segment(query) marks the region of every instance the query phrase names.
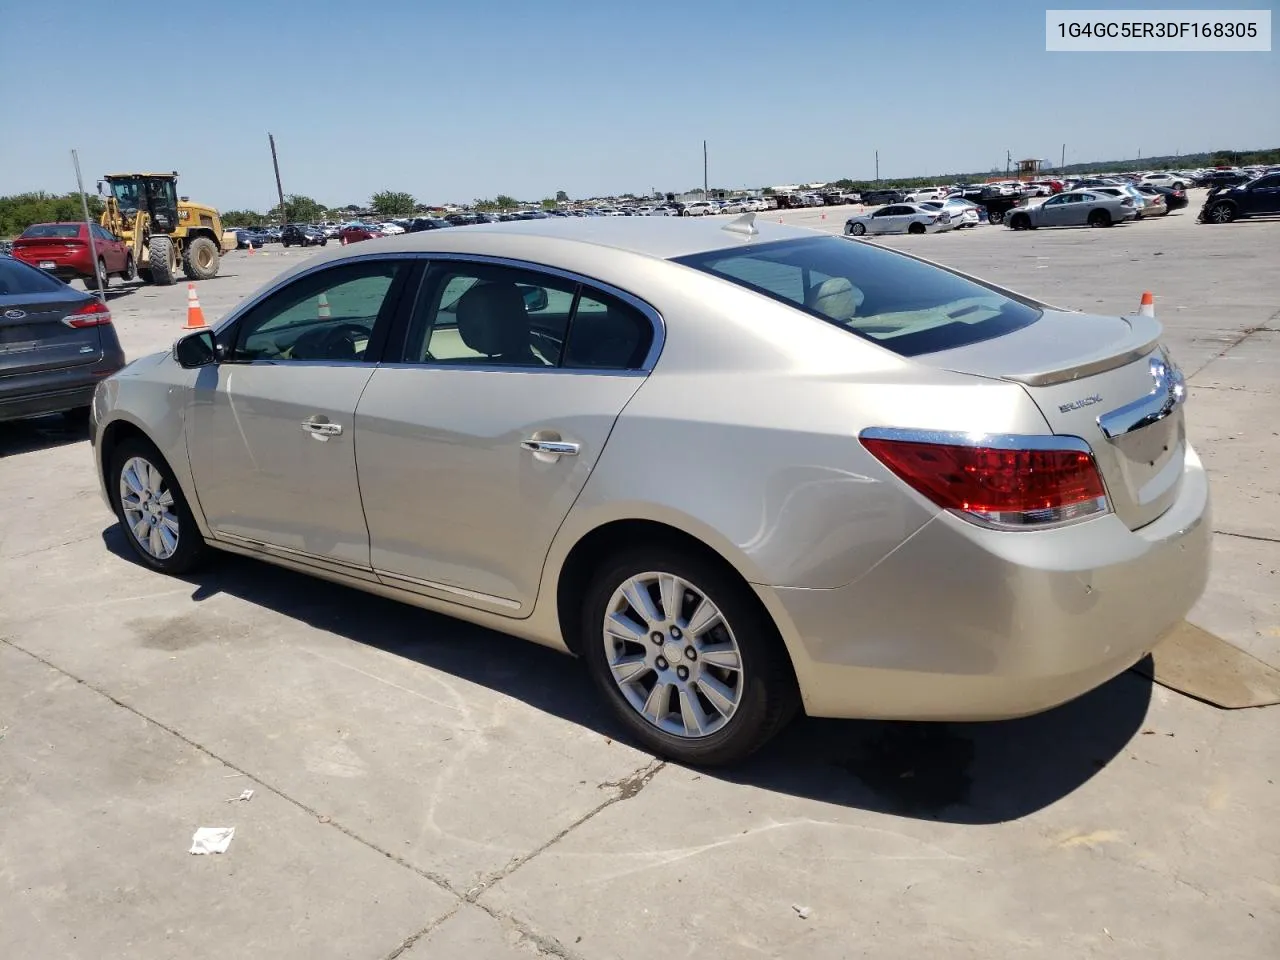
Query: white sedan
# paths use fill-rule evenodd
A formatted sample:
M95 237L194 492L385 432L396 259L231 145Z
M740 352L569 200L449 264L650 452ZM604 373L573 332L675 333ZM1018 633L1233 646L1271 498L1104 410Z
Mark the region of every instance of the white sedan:
M395 223L388 222L377 225L381 233L388 236L401 234L405 233L404 228Z
M917 234L942 232L953 229L956 225L949 213L939 210L929 210L918 204L902 203L887 205L874 212L851 217L846 221L844 235L857 236L868 234L887 234L904 233Z
M944 201L928 201L918 204L921 208L947 214L951 217L956 229L977 227L981 220L977 205L958 198L951 198Z

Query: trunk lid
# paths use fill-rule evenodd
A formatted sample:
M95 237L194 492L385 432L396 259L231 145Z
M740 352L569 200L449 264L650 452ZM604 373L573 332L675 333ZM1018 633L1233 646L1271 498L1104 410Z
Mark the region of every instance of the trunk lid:
M80 311L93 298L64 286L58 291L0 295L0 377L96 363L103 358L103 350L100 326L74 328L63 322L65 318Z
M999 338L916 358L940 369L1021 383L1037 405L1053 433L1080 437L1090 444L1117 516L1133 530L1158 518L1178 498L1186 441L1184 415L1185 383L1158 343L1163 330L1154 318L1144 316L1106 317L1046 309L1040 321Z
M52 269L56 267L84 267L87 273L90 258L87 243L81 239L60 237L35 237L31 238L19 238L13 242L13 256L31 265L44 269Z

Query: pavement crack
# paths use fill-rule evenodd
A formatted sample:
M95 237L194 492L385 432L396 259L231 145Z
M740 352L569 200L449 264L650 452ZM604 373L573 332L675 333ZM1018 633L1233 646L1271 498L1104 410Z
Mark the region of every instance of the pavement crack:
M1221 530L1214 530L1213 534L1262 542L1273 543L1280 543L1280 538L1268 536L1249 534L1231 531Z
M412 947L422 938L431 933L458 913L465 904L460 898L447 912L420 930L408 937L383 958L383 960L395 960Z
M1186 378L1190 380L1197 376L1213 363L1222 358L1228 353L1236 348L1247 339L1259 333L1275 332L1270 328L1280 317L1280 309L1274 313L1261 324L1244 328L1236 338L1215 355L1210 358Z
M103 697L109 701L247 778L273 794L360 844L380 854L400 866L438 886L453 896L461 897L444 877L418 867L401 856L376 844L289 794L284 790L251 771L222 756L176 729L152 717L102 688L4 636L0 636L0 642L12 649L27 656Z
M545 851L601 812L614 804L633 798L666 766L666 762L654 759L644 766L617 781L607 781L598 785L600 789L613 788L618 792L601 802L542 844L527 854L513 859L499 871L494 872L466 891L463 899L474 904L484 892Z

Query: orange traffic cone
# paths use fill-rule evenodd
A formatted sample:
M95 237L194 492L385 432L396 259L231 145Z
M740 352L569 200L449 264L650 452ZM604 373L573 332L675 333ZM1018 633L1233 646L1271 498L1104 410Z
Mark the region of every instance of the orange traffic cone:
M1153 294L1149 291L1144 291L1141 298L1138 315L1155 318Z
M253 257L255 250L254 252L254 247L252 242L248 242L248 255Z
M821 220L826 220L827 218L825 213L822 213L820 217Z
M331 311L329 302L328 302L326 293L320 292L318 299L318 311L317 315L318 319L323 320L331 319Z
M347 239L344 234L340 239L341 245L345 247L348 243Z
M189 283L187 298L188 302L185 329L191 330L204 328L208 326L203 314L194 283Z

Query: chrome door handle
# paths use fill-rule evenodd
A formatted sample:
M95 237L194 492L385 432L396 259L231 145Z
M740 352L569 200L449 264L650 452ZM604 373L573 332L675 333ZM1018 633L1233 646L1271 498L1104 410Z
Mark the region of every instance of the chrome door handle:
M527 439L520 443L522 449L535 453L563 456L577 456L580 449L580 444L570 442Z
M319 422L311 420L301 421L301 428L317 439L323 440L329 437L341 435L343 429L340 424L328 422Z

